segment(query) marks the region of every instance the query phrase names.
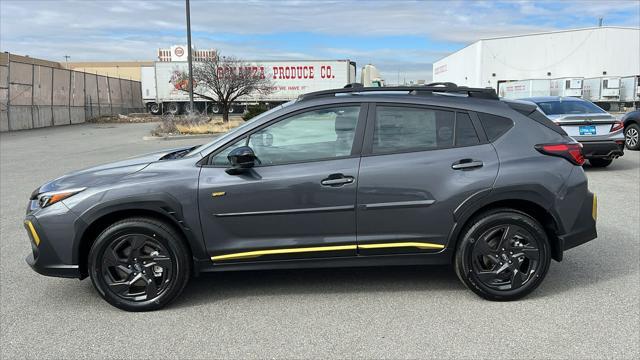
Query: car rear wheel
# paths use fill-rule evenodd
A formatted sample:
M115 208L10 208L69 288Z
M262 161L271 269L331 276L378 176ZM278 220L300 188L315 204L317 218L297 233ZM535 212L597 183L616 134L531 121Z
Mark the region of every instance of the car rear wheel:
M640 150L640 126L637 124L629 124L625 130L625 142L627 149L632 150Z
M524 297L538 287L543 280L548 270L551 258L549 245L546 233L538 221L525 213L511 209L496 209L482 214L474 218L471 222L471 226L466 229L461 240L458 245L454 264L457 275L466 286L478 295L488 300L503 301L515 300Z
M610 165L613 161L612 159L589 159L590 165L593 167L598 167L598 168L602 167L606 167Z
M120 221L110 226L102 232L92 246L89 255L88 268L93 285L103 298L113 306L129 311L147 311L162 308L179 295L187 284L190 274L190 262L189 253L181 237L169 226L159 221L148 218L132 218Z

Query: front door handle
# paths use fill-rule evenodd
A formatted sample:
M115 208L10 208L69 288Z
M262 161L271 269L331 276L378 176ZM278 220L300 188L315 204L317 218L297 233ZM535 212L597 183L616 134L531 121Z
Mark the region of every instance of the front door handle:
M483 166L483 162L478 160L468 159L463 159L461 160L456 162L452 164L452 169L457 170L469 169L474 168L482 167Z
M354 177L350 176L346 176L342 174L331 174L326 178L321 181L322 186L339 186L352 183L354 182Z

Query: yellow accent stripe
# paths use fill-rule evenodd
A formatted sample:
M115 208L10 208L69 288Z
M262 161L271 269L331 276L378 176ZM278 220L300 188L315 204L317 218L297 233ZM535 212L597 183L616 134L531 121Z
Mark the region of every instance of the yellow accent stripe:
M243 259L257 257L265 255L286 254L293 253L316 252L330 251L351 250L357 249L357 245L342 245L338 246L310 247L281 249L261 250L214 256L210 259L214 261L220 260L239 259Z
M593 197L592 212L592 218L595 220L597 220L598 211L597 210L597 197L594 193Z
M398 243L390 243L368 244L362 244L357 246L360 248L367 249L386 248L409 247L414 247L422 249L443 249L445 245L439 244L430 243L422 242L402 242Z
M39 236L36 231L31 221L26 220L25 223L29 229L30 232L37 247L40 243L40 239Z
M227 193L223 191L219 191L221 192L214 192L212 193L212 197L216 197L223 196Z
M443 249L445 246L441 244L428 243L422 242L402 242L398 243L384 243L374 244L352 245L327 246L319 247L288 248L284 249L279 249L261 250L228 254L215 256L210 257L212 261L239 259L245 259L258 257L266 255L272 255L298 253L332 251L351 250L355 250L358 248L367 249L386 248L409 247L415 247L421 249Z

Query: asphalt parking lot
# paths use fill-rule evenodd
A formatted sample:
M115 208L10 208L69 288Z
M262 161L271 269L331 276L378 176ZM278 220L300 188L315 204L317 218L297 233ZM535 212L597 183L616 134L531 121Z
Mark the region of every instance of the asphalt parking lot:
M200 140L142 141L153 124L88 124L1 134L0 138L1 222L0 258L1 358L267 358L337 357L342 358L584 358L640 358L640 152L629 152L607 169L586 169L592 190L599 196L599 239L567 252L562 263L553 262L549 274L538 290L524 300L507 303L486 302L464 288L449 267L406 267L248 272L205 275L193 280L178 300L165 310L149 313L127 313L112 307L100 298L87 278L83 281L43 277L32 271L23 260L31 249L22 222L29 194L39 184L73 170L163 148L204 142Z

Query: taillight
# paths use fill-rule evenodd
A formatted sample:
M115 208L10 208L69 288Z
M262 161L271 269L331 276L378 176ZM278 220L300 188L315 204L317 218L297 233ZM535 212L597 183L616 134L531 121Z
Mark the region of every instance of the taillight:
M561 143L557 144L540 144L535 146L536 150L546 155L563 157L575 165L579 165L580 166L584 164L585 160L582 150L582 145L579 143Z
M623 129L624 125L622 122L623 121L615 121L612 125L610 132L619 131L617 130Z

